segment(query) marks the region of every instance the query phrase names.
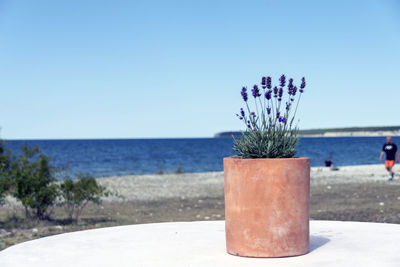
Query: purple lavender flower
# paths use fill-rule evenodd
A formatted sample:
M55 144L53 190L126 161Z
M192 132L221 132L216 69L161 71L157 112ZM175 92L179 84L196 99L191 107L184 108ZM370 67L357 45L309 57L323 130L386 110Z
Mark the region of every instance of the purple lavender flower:
M247 122L247 126L250 130L251 129L250 120L248 120Z
M300 88L303 89L307 86L306 85L305 77L302 77L302 82Z
M292 95L295 96L297 91L297 87L295 85L292 90Z
M268 100L270 100L272 95L272 90L268 90L265 94L265 98Z
M274 94L274 98L276 98L278 93L278 87L275 86L273 89Z
M287 123L287 118L286 117L282 117L281 122L285 124Z
M286 78L284 74L282 74L279 80L280 80L280 86L283 87L285 86L286 82Z
M288 81L288 87L293 87L293 80L291 77Z
M238 114L235 115L241 120L243 120L243 117Z
M293 80L291 77L288 82L288 94L291 95L293 94Z
M272 87L271 81L272 83L271 77L268 76L267 78L266 85L267 88L269 89L273 88Z
M260 96L261 96L261 94L257 85L254 85L252 90L252 94L254 98L256 98Z
M306 87L306 82L304 76L302 79L302 83L301 83L299 92L302 93L304 92L304 88Z
M245 118L245 113L242 107L240 110L240 113L243 118L244 116Z
M281 101L282 100L283 92L283 88L281 88L283 87L279 88L278 97L278 101Z
M248 98L247 89L246 87L243 87L241 93L242 96L244 101L247 102Z
M271 111L271 107L267 107L267 114L270 115Z
M261 82L263 90L264 89L267 87L266 82L266 77L262 77L262 81Z
M291 106L291 103L290 102L286 102L286 110L289 111Z
M255 112L251 112L250 115L254 118L256 118L256 116Z
M280 112L277 112L276 116L278 120L280 117Z

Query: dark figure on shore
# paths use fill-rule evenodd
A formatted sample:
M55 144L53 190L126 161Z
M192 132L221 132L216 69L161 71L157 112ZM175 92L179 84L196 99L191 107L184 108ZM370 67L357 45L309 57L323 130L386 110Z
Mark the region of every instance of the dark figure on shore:
M336 167L335 167L333 163L329 157L325 160L325 167L329 167L332 171L336 171L340 169Z
M332 167L333 165L333 163L330 158L327 158L325 161L325 167Z
M385 153L386 155L385 166L390 175L389 177L389 181L393 180L394 176L394 173L392 169L395 163L396 160L397 164L399 161L397 148L396 144L393 143L392 140L391 136L388 136L386 142L383 146L382 150L380 154L379 161L381 161L384 154Z

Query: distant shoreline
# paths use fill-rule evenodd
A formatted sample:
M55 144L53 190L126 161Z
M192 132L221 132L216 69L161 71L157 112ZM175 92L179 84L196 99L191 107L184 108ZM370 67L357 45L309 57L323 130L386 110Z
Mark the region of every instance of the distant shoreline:
M377 137L396 136L400 136L400 131L395 131L397 132L329 132L322 134L299 134L300 137Z
M381 127L358 127L338 128L316 129L303 130L299 130L299 136L302 137L369 137L392 136L400 136L400 126L385 126ZM221 132L214 135L215 138L227 137L231 137L233 135L236 137L241 136L242 132L240 131L232 131L230 132Z

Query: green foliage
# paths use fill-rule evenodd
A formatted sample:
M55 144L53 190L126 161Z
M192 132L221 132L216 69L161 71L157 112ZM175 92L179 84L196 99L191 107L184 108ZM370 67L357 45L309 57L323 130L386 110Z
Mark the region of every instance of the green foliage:
M8 179L10 168L10 158L9 151L5 151L4 147L4 143L1 139L0 142L0 205L4 203L4 199L6 195L8 192L10 186L9 177Z
M284 129L271 127L271 128L265 131L252 131L245 133L244 132L239 140L234 138L233 145L233 149L238 152L238 156L245 158L289 158L294 156L296 152L295 148L298 142L297 129L292 129L289 131L285 131Z
M22 149L22 155L12 161L9 175L11 186L12 195L20 201L24 207L27 216L33 216L39 219L43 219L48 218L56 200L58 194L58 190L53 173L49 164L49 158L39 153L39 149L37 146L30 148L23 146Z
M94 177L87 174L79 174L76 180L67 179L62 182L60 186L60 190L62 199L62 204L68 214L70 221L74 220L77 224L81 214L86 205L90 202L97 204L101 204L101 197L110 194L106 190L106 188L98 184Z
M3 204L5 196L9 194L13 196L22 203L25 209L26 217L33 217L39 219L49 219L53 208L57 200L61 199L60 205L64 206L71 220L74 218L77 223L85 206L90 202L97 204L101 204L101 197L110 195L106 188L98 184L96 180L91 176L87 174L81 174L77 176L77 180L67 179L59 184L55 179L54 174L54 169L50 164L50 159L44 155L40 154L39 147L36 146L31 148L23 145L20 155L16 156L9 151L4 149L4 143L0 139L0 204Z

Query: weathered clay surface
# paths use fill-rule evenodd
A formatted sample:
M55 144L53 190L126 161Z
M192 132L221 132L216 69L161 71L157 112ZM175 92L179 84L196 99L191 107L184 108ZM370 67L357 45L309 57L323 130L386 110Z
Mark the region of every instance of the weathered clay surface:
M309 199L310 177L310 166L308 158L275 159L252 159L224 158L225 185L226 238L227 250L230 254L251 257L282 257L300 255L307 253L309 249Z

